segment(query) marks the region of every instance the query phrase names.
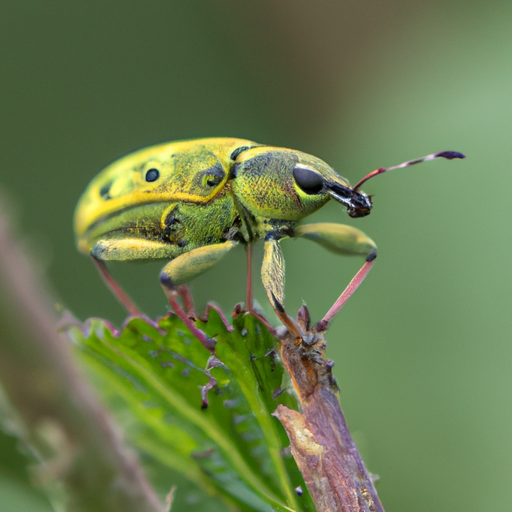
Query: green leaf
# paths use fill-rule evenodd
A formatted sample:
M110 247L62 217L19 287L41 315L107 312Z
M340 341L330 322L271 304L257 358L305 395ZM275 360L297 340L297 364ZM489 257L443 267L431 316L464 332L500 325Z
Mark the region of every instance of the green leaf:
M298 403L280 359L276 340L261 321L250 314L239 314L233 320L233 326L228 326L215 308L209 308L207 321L197 321L196 325L217 342L214 356L195 338L175 315L169 315L154 322L145 318L133 317L118 331L106 321L95 319L69 329L72 338L89 366L103 393L125 429L127 435L138 448L164 465L177 471L210 494L220 497L232 510L251 511L313 511L314 507L295 462L286 449L290 443L279 421L272 416L279 403L297 411ZM300 486L305 493L298 497L295 488Z

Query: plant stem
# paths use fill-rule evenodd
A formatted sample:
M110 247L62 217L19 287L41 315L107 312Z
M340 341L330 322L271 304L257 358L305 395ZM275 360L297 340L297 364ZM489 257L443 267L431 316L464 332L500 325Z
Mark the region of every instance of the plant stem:
M326 344L321 334L316 333L313 329L305 339L293 337L288 331L281 340L281 352L283 361L292 378L301 403L302 413L290 409L280 404L274 414L280 420L290 439L292 453L300 469L317 508L317 512L384 512L371 478L352 439L338 401L337 387L331 371L333 362L324 360ZM308 331L309 315L305 309L299 312L299 323L304 332Z

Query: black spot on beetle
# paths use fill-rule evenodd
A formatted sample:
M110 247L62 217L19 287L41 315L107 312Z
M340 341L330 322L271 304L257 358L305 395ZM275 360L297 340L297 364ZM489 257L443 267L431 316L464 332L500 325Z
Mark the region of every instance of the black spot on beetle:
M180 223L179 219L176 216L178 208L174 208L174 209L170 211L166 218L164 222L166 228L170 228L173 224Z
M201 173L202 179L206 178L206 185L210 187L215 187L224 180L226 174L224 169L220 163L213 167L206 170Z
M112 185L112 183L110 182L102 186L99 192L100 195L103 200L107 200L111 199L111 197L109 193Z
M220 177L214 176L207 180L207 185L212 187L217 185L217 184L222 180L218 178Z
M239 155L243 152L251 148L248 146L243 146L236 149L231 153L230 158L232 161L236 160Z
M151 168L146 172L145 179L148 182L153 182L157 180L159 178L160 174L159 170L155 168Z

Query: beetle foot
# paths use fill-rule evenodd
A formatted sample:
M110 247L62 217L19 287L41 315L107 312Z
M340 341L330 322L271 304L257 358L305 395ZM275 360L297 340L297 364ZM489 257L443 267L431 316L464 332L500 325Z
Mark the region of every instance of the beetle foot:
M214 353L216 344L216 340L210 337L201 330L196 327L193 320L189 317L181 307L176 299L179 293L176 287L170 289L164 286L164 290L168 298L170 306L174 312L183 322L194 337L199 340L204 347L211 352Z
M250 314L262 323L267 329L274 337L279 338L279 334L278 329L272 326L266 318L262 314L257 311L253 309L249 310L246 310L243 303L236 303L232 316L232 318L236 318L240 315L245 314Z
M222 310L217 306L213 304L207 304L206 310L204 314L205 318L204 322L206 322L209 316L210 309L216 312L220 317L227 331L229 332L233 331L233 327L229 324Z
M275 312L283 324L290 333L297 338L304 338L304 335L300 326L296 324L294 320L287 314L282 303L278 300L272 291L270 289L270 296L272 305Z

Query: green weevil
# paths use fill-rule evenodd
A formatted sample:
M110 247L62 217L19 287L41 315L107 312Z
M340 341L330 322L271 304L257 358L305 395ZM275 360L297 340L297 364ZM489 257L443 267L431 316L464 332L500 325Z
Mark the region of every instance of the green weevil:
M77 244L80 251L91 256L113 291L132 315L139 311L112 279L106 270L105 261L168 260L160 275L160 281L173 307L184 320L189 318L179 308L175 298L177 286L186 283L211 267L237 245L242 244L247 248L249 267L252 244L259 239L264 240L264 253L261 276L269 300L274 310L289 329L295 327L284 311L284 261L279 241L287 237L301 237L312 240L337 254L366 255L366 262L350 284L321 322L324 331L328 323L366 276L376 255L376 244L361 231L353 227L336 223L297 224L332 199L344 205L350 217L361 217L369 214L372 207L372 198L359 190L363 182L375 175L394 168L403 167L441 156L447 158L464 158L463 154L452 152L437 153L387 169L378 169L365 177L354 188L321 159L299 151L259 144L248 140L232 138L208 138L166 143L135 151L109 165L92 180L80 199L76 209L74 222ZM246 308L253 309L249 277Z

